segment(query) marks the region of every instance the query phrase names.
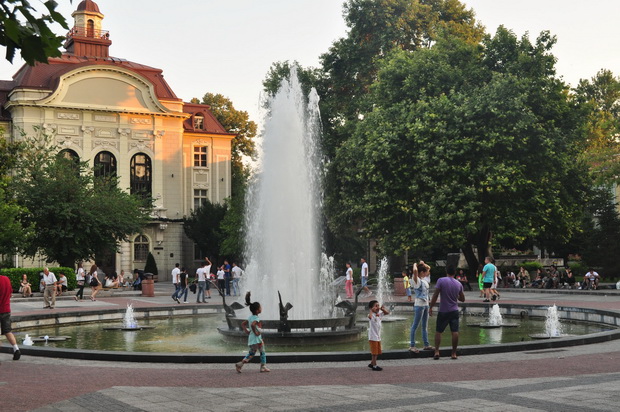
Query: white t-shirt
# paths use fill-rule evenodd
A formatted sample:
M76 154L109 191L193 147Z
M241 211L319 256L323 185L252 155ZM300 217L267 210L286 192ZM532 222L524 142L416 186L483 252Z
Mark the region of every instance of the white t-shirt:
M361 271L361 275L364 277L368 277L368 266L367 262L364 262L362 265Z
M175 267L172 271L171 273L172 281L173 284L176 284L180 282L179 275L181 271L180 270L178 267Z
M57 278L56 278L54 273L52 272L48 272L48 275L43 274L43 281L46 286L50 286L54 285L57 281Z
M217 273L217 279L220 280L224 280L224 276L225 274L224 270L218 270Z
M371 317L369 320L369 327L368 331L369 341L381 341L381 324L384 314L381 310L377 313L371 312Z
M196 274L198 278L198 281L206 281L206 275L210 269L210 266L205 266L207 267L202 267L197 269Z
M240 267L236 266L235 266L231 269L234 280L235 279L238 279L242 277L243 271Z
M84 281L85 279L85 274L84 269L80 267L77 272L76 279L78 281Z
M346 273L346 280L349 281L353 279L353 272L352 268L348 267Z

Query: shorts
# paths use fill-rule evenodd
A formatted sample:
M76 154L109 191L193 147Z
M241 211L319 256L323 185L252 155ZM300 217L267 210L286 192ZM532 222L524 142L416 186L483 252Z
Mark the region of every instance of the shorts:
M483 282L483 287L484 289L488 289L491 288L493 283L491 282Z
M361 279L361 285L362 287L366 287L368 282L368 277L366 276L367 277L362 276Z
M446 312L438 312L436 323L436 332L443 333L447 326L450 325L450 332L459 332L459 312L457 309L456 311Z
M382 354L381 341L369 341L369 343L371 355L380 355Z
M4 313L0 314L0 333L3 335L12 332L11 317L11 312L6 312L8 313Z
M411 289L410 288L406 288L406 296L412 296L411 291Z

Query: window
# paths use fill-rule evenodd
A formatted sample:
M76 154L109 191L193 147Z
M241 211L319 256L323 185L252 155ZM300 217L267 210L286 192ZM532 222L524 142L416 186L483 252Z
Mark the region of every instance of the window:
M208 166L207 159L207 146L194 146L194 154L193 152L194 160L194 167L206 167Z
M104 151L97 154L94 160L94 173L95 177L106 177L115 176L117 171L116 158L111 152Z
M87 37L94 37L95 34L94 21L90 19L87 22Z
M204 128L204 116L201 114L196 114L194 117L194 129L203 130Z
M195 210L206 204L208 197L207 198L208 190L206 189L194 189L194 210Z
M151 196L152 192L152 176L151 161L150 157L142 153L138 153L132 157L130 165L130 183L131 193L147 198Z
M146 261L149 251L150 247L148 238L143 235L138 235L134 241L134 261Z
M74 151L69 149L65 149L60 151L58 155L63 158L73 161L77 163L79 162L79 158L78 154Z

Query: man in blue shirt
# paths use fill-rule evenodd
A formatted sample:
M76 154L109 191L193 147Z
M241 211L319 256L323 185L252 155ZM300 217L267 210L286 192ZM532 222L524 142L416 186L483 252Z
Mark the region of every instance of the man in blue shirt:
M485 259L485 265L483 268L483 288L485 296L484 302L490 302L490 289L493 283L495 277L496 267L493 263L493 258L488 256Z

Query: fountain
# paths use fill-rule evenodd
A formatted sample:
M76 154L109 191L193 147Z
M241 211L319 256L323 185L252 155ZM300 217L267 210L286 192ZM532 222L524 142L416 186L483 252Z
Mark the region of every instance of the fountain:
M380 262L379 268L377 274L377 286L376 297L378 301L382 304L388 305L387 298L392 296L390 284L388 274L388 261L387 257L383 257ZM393 309L393 304L392 307L389 307L390 311Z
M487 322L483 322L478 324L468 324L468 326L477 326L481 328L488 329L507 327L516 327L519 325L515 323L504 323L499 304L495 303L491 308L489 312L489 317Z
M150 329L155 328L150 326L139 326L135 317L132 304L128 302L126 312L123 318L122 327L106 327L102 329L107 330L115 330L132 331L136 331L144 329Z
M554 306L548 307L547 312L545 319L545 333L541 334L534 334L528 335L534 339L544 339L564 337L567 336L562 333L562 327L560 322L557 307L554 303Z
M266 338L303 340L331 336L337 339L357 338L363 328L352 326L351 315L337 317L341 310L334 307L337 302L332 284L334 280L333 260L321 254L321 214L322 192L320 182L320 165L319 142L320 125L317 92L313 89L308 98L304 97L294 66L288 79L283 80L277 93L270 98L260 147L257 173L248 191L246 223L246 268L241 287L252 292L252 300L261 303L264 334ZM228 328L220 328L220 332L226 336L245 337L239 327L245 318L227 317ZM277 303L280 295L280 302L291 302L283 318L282 305Z

